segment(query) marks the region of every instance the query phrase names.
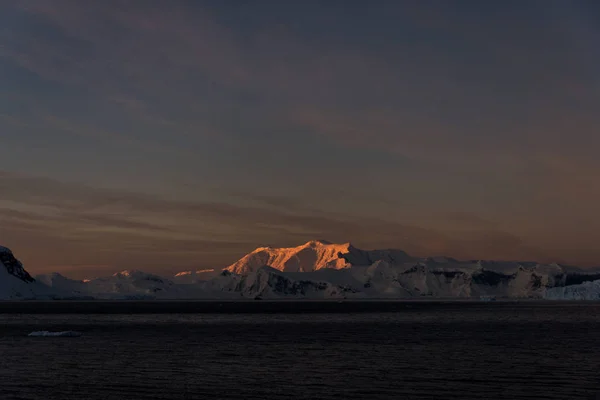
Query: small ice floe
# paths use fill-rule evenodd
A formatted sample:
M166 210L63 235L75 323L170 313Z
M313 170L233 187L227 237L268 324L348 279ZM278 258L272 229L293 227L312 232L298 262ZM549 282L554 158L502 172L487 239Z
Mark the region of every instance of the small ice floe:
M31 337L77 337L81 336L81 332L71 331L60 331L56 332L46 331L35 331L30 333L28 336Z

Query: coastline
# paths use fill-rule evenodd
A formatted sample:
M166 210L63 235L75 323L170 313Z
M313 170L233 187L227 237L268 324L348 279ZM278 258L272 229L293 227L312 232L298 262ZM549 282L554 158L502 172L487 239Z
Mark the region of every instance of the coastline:
M501 299L493 302L470 299L397 299L383 300L379 299L367 300L295 300L133 300L38 300L0 301L0 314L153 314L180 313L203 314L261 313L268 314L277 313L286 314L309 313L383 313L424 311L434 308L448 309L482 307L503 308L507 307L548 306L558 305L599 304L599 301L565 301L534 299Z

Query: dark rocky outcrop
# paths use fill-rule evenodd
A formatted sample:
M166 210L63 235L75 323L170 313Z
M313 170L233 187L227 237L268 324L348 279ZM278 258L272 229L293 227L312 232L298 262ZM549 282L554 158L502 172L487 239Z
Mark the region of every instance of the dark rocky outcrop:
M0 246L0 261L4 266L8 273L20 279L25 282L30 283L36 281L24 268L21 262L14 257L13 253L8 249Z

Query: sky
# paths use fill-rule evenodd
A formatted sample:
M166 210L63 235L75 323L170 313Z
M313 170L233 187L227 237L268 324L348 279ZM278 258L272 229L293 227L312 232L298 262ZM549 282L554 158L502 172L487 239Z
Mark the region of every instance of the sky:
M593 0L528 0L493 2L458 0L163 1L159 0L53 1L0 1L0 244L10 247L31 273L57 271L73 277L91 277L128 269L170 273L184 270L224 267L258 246L296 246L314 238L349 243L361 248L399 248L417 256L444 255L467 259L533 260L600 267L600 3Z

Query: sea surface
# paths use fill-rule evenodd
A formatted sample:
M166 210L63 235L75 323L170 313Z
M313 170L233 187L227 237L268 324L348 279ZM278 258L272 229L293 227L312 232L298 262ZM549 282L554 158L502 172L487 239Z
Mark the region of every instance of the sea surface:
M600 305L596 303L519 303L433 304L409 304L389 312L282 313L272 312L102 314L0 313L0 400L92 399L113 400L132 399L523 399L600 399ZM82 337L28 337L29 332L72 330L82 332Z

